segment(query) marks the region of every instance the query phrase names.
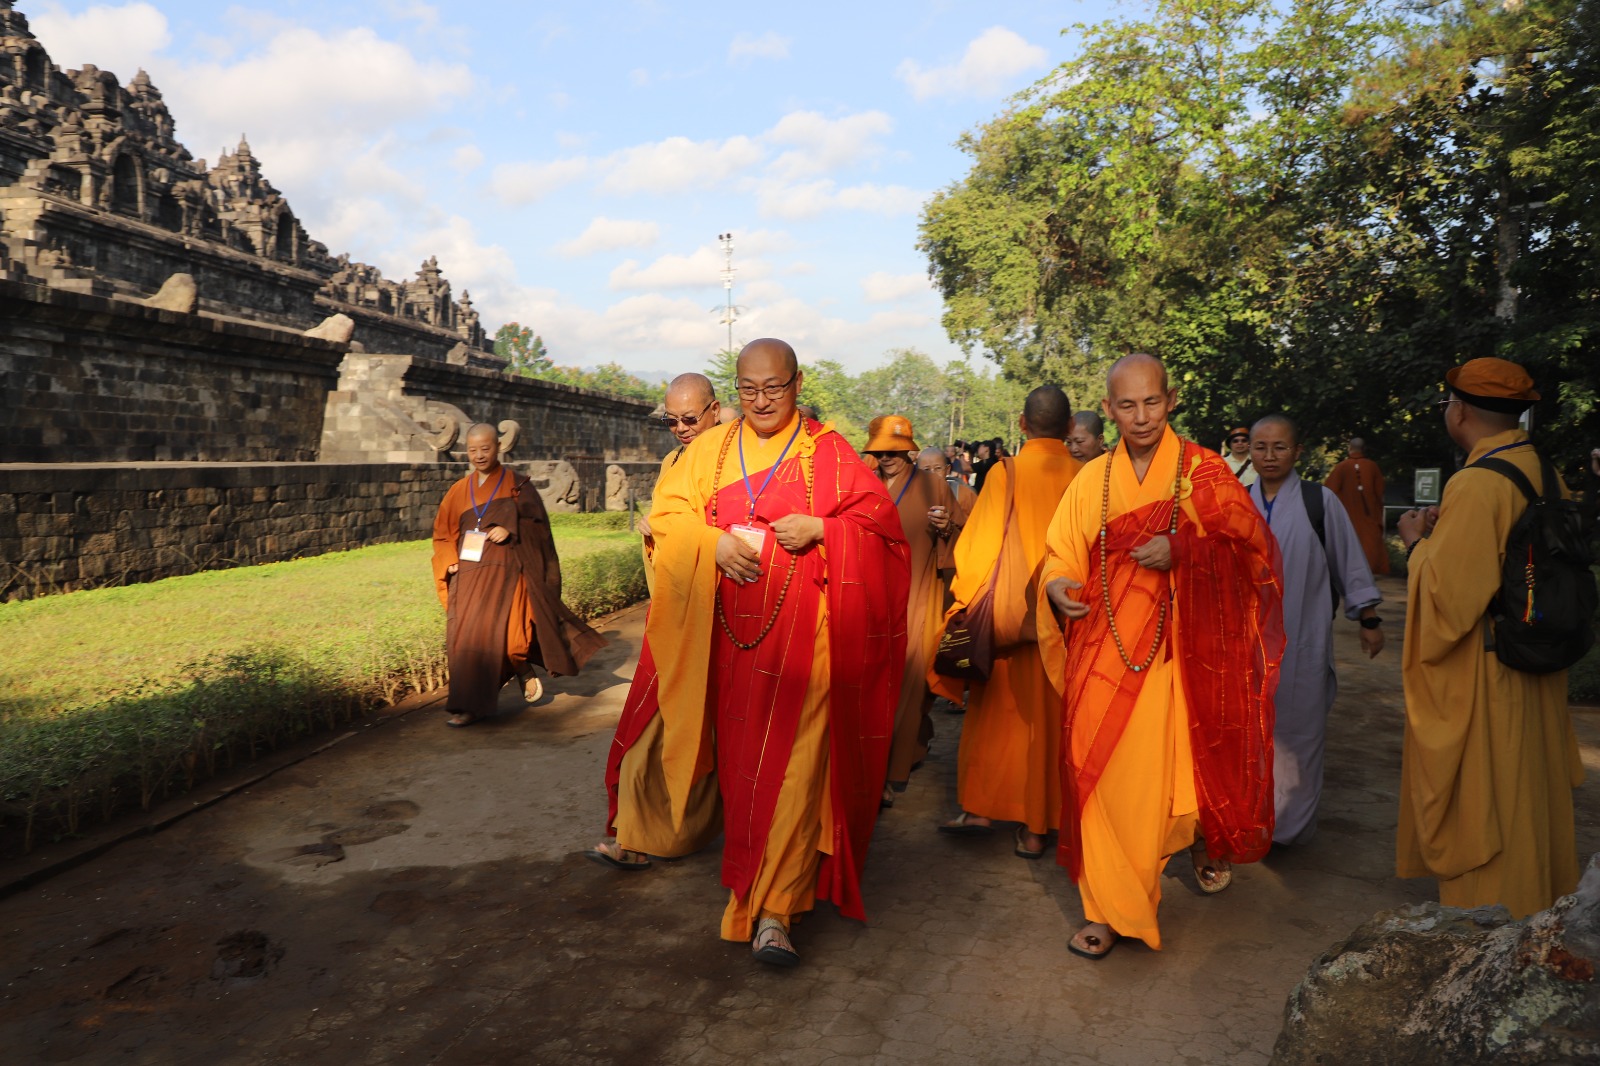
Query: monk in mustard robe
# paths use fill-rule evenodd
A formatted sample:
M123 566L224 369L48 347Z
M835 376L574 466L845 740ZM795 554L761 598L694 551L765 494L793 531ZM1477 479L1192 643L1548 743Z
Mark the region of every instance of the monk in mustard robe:
M1062 833L1058 859L1078 885L1087 924L1067 945L1073 954L1100 959L1123 937L1136 937L1159 950L1158 906L1166 857L1189 847L1201 890L1218 892L1231 881L1231 863L1259 860L1270 848L1274 813L1272 696L1284 644L1276 543L1235 474L1219 455L1178 437L1167 424L1178 398L1160 361L1146 354L1119 359L1108 375L1105 411L1117 423L1120 439L1116 449L1089 462L1069 487L1049 527L1039 623L1054 629L1052 615L1069 621L1065 657L1050 665L1064 696Z
M905 651L905 607L909 570L905 538L893 502L842 437L828 426L800 416L795 403L804 378L790 346L765 338L745 346L737 363L742 417L699 438L659 488L650 514L657 582L639 662L607 762L606 779L615 832L623 764L657 715L666 728L661 761L673 826L683 825L696 784L714 771L724 813L723 883L730 891L720 930L724 939L750 942L755 959L778 966L797 963L789 928L817 899L830 900L848 917L865 918L860 879L881 798Z
M1517 416L1540 397L1523 367L1500 359L1476 359L1446 374L1450 394L1443 407L1446 430L1470 464L1448 480L1439 508L1402 514L1398 530L1408 549L1408 601L1403 661L1406 716L1397 843L1397 872L1404 877L1436 877L1442 904L1467 908L1499 903L1518 918L1543 910L1575 888L1579 877L1572 791L1584 776L1567 702L1567 671L1534 675L1506 667L1489 645L1487 608L1500 588L1506 541L1527 503L1521 491L1503 474L1469 465L1489 455L1510 462L1541 489L1541 463Z
M677 445L663 457L655 484L659 486L669 471L677 466L689 445L702 434L719 423L721 408L710 379L700 373L686 373L677 376L669 384L664 398L661 422L677 441ZM640 519L638 529L643 539L647 590L653 595L654 588L653 557L654 543L647 515Z
M988 833L994 820L1016 822L1014 853L1026 859L1042 858L1048 833L1060 827L1060 697L1045 671L1044 656L1060 654L1060 631L1044 627L1045 646L1039 644L1041 630L1034 621L1038 568L1044 556L1044 533L1058 502L1080 468L1063 443L1072 418L1069 401L1060 388L1050 385L1034 389L1027 397L1019 424L1026 440L1016 457L1002 460L989 469L985 486L956 545L956 572L950 616L972 603L994 581L995 660L988 681L970 683L958 757L958 817L940 826L940 832L957 835ZM929 679L937 693L960 703L963 681L935 676Z
M896 714L895 729L882 805L892 807L897 794L906 790L911 771L924 760L934 731L929 713L933 697L927 682L928 669L938 645L944 611L945 589L939 570L951 564L953 498L944 477L931 476L916 464L918 453L910 421L901 415L890 415L875 419L865 453L877 460L876 472L896 506L909 545L910 581L907 604L907 638L905 667Z
M492 425L474 424L465 437L471 471L448 490L437 511L433 532L433 573L440 602L447 610L446 642L450 676L446 705L448 726L462 727L496 714L500 690L513 676L519 679L527 703L537 702L544 689L534 670L541 666L554 676L575 674L605 641L562 603L560 567L546 509L530 479L500 464L498 434Z

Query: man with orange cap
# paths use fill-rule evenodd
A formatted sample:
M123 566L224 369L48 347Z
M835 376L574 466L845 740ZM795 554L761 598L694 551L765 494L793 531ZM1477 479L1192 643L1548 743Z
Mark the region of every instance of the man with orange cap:
M994 660L988 680L971 683L958 754L958 816L938 828L952 835L988 834L995 820L1015 822L1014 854L1025 859L1043 858L1048 833L1059 825L1061 700L1045 669L1044 655L1060 655L1060 630L1046 626L1044 636L1055 640L1053 651L1042 647L1035 619L1038 568L1044 555L1046 526L1080 466L1064 444L1073 411L1061 388L1046 384L1029 392L1019 422L1025 441L1016 457L1002 459L989 468L985 486L957 543L950 616L974 603L992 585ZM936 676L933 690L956 703L962 703L962 681Z
M1447 373L1448 396L1439 402L1448 435L1468 455L1468 465L1448 480L1439 508L1404 513L1397 524L1409 556L1406 631L1402 661L1406 711L1396 865L1400 876L1436 876L1442 904L1465 908L1500 903L1519 918L1546 908L1576 887L1578 876L1572 791L1583 779L1579 750L1567 708L1567 671L1539 674L1517 671L1503 664L1491 646L1494 624L1485 612L1502 586L1502 567L1508 536L1527 505L1524 493L1507 475L1476 464L1490 456L1515 466L1537 491L1558 474L1537 454L1518 416L1541 397L1524 368L1505 360L1479 357Z
M1231 430L1226 439L1221 455L1242 486L1248 487L1258 481L1258 475L1253 466L1250 454L1250 434L1248 428L1240 426Z
M876 473L895 504L910 547L910 581L907 605L905 672L901 684L882 804L892 807L897 793L905 791L911 770L923 761L934 732L929 712L933 698L927 683L928 668L938 644L944 608L944 588L938 570L953 565L954 502L948 484L942 476L931 476L917 466L919 454L909 419L893 413L873 420L865 454L876 460Z

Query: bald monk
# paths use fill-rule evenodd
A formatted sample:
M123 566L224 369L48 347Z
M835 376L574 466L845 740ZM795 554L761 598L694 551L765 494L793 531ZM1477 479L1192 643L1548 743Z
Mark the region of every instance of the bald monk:
M952 504L947 516L949 532L948 539L953 542L957 539L978 499L978 495L963 478L953 470L948 451L933 447L923 449L916 458L917 467L930 476L945 481L952 491ZM953 555L949 564L953 569Z
M708 430L719 423L721 408L710 379L700 373L684 373L669 382L664 401L661 423L679 442L662 460L656 484L660 485L667 472L678 464L689 444ZM638 528L643 538L647 588L653 595L654 581L652 561L654 546L648 515L640 520Z
M1325 482L1340 500L1356 531L1364 554L1373 575L1386 575L1390 573L1390 564L1384 537L1384 502L1385 482L1379 465L1366 456L1364 441L1358 437L1348 441L1348 457L1333 468Z
M928 669L938 645L944 611L945 587L939 576L940 568L952 565L953 498L945 479L924 473L915 463L919 453L910 421L901 415L890 415L874 420L874 430L865 451L877 460L877 474L896 507L909 544L910 582L906 610L906 653L882 806L892 807L897 794L905 792L911 770L923 761L934 733L930 712L932 699L927 680Z
M1502 562L1511 528L1527 507L1526 498L1512 480L1499 471L1471 465L1491 456L1516 466L1536 490L1544 488L1540 456L1519 424L1519 414L1540 398L1524 368L1501 359L1478 358L1448 372L1443 418L1449 438L1468 455L1469 465L1448 479L1439 508L1402 514L1397 526L1409 555L1406 629L1401 662L1406 708L1396 860L1400 877L1437 877L1441 904L1469 908L1499 903L1518 919L1544 909L1576 887L1578 875L1572 790L1583 780L1583 767L1567 704L1567 670L1537 675L1509 668L1488 645L1494 626L1484 615L1502 584Z
M961 835L989 833L994 820L1016 822L1014 854L1034 860L1044 856L1046 834L1059 827L1060 799L1059 743L1061 703L1046 674L1033 618L1038 567L1044 555L1045 530L1060 498L1080 468L1062 440L1070 429L1071 407L1061 388L1046 384L1028 393L1019 422L1025 441L1015 459L1003 459L990 467L984 488L957 545L952 615L974 602L994 578L997 561L1002 563L994 591L995 659L988 681L971 683L958 756L958 817L938 827L942 832ZM961 701L960 680L934 677L935 691L956 703Z
M1273 692L1284 644L1277 546L1247 492L1221 455L1179 438L1167 424L1178 398L1159 359L1141 354L1118 359L1108 374L1104 409L1120 431L1117 449L1088 463L1068 489L1050 525L1041 622L1052 612L1069 622L1064 667L1063 809L1059 859L1078 886L1087 923L1069 942L1069 951L1093 960L1105 957L1120 937L1137 937L1159 950L1160 880L1166 857L1189 846L1201 890L1219 892L1231 879L1231 862L1256 861L1270 848L1273 826Z
M527 703L541 699L542 684L533 671L540 666L553 676L576 674L605 641L562 603L560 567L546 509L530 479L503 466L499 460L499 438L495 427L480 423L468 428L466 443L470 472L447 491L438 509L433 532L433 571L440 603L447 609L447 652L450 676L446 706L448 726L463 727L496 714L500 689L514 676L519 679Z
M655 549L656 589L638 665L606 767L614 831L622 763L658 714L669 739L661 757L673 821L680 825L696 782L715 771L726 821L721 881L730 891L720 930L724 939L750 942L755 959L777 966L799 961L789 934L793 920L821 899L833 901L846 917L864 918L859 882L882 792L904 659L909 554L894 503L837 431L798 416L795 401L804 379L790 345L764 338L744 347L737 364L741 418L709 432L689 450L658 491L650 517Z
M1066 439L1069 451L1080 463L1086 463L1102 454L1106 451L1103 439L1104 433L1104 421L1096 411L1084 410L1073 413L1072 427Z

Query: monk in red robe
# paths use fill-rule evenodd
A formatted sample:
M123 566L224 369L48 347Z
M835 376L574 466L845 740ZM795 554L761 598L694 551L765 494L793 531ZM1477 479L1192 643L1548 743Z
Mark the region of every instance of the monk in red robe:
M1119 447L1089 462L1067 488L1048 531L1041 585L1056 617L1070 620L1065 637L1061 840L1057 857L1078 885L1088 924L1068 944L1073 953L1098 960L1126 935L1160 948L1156 916L1165 857L1189 846L1201 891L1218 892L1231 880L1231 863L1259 860L1270 848L1273 825L1273 694L1283 647L1280 570L1275 541L1232 469L1215 453L1178 437L1167 424L1178 398L1160 361L1147 354L1119 359L1108 374L1105 409L1119 429ZM1040 604L1041 625L1052 613Z
M662 762L673 820L682 823L696 784L715 771L724 810L723 884L731 891L720 929L723 939L749 942L758 961L789 966L799 961L790 938L791 922L820 899L832 901L846 917L865 918L859 883L883 789L905 654L909 551L894 503L839 433L795 410L803 376L789 344L764 338L743 348L737 366L741 419L708 431L658 485L651 515L656 587L639 662L605 771L614 832L623 761L657 715L664 721Z
M1347 444L1348 457L1333 467L1325 483L1341 501L1355 528L1370 569L1375 576L1390 574L1390 563L1385 539L1384 478L1381 469L1375 461L1366 456L1364 440L1353 437Z
M573 675L606 642L562 603L560 566L546 509L531 479L500 464L498 435L494 427L479 423L469 428L466 440L470 472L448 490L437 512L433 533L433 573L440 602L447 610L447 654L451 676L446 704L448 726L464 727L496 713L499 693L510 678L518 677L528 704L542 696L542 684L533 671L540 666L553 675Z

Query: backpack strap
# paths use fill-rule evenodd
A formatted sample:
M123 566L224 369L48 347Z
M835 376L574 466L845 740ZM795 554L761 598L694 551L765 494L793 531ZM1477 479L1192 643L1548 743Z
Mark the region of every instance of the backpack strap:
M1333 560L1327 550L1325 502L1322 485L1302 480L1300 482L1303 505L1310 524L1322 549L1329 576L1333 613L1337 618L1337 608L1343 594L1342 583L1335 569Z
M1554 478L1548 462L1541 454L1541 474L1545 489L1544 493L1536 490L1525 474L1515 465L1503 459L1486 457L1470 464L1467 468L1478 468L1495 471L1514 483L1530 504L1543 498L1551 499L1550 492L1554 486Z

